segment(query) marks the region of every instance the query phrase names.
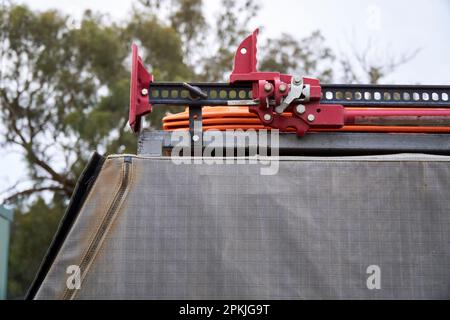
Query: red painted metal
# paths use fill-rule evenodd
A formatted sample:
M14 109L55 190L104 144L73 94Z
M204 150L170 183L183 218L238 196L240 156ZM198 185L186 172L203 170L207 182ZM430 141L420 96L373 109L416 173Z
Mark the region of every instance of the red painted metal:
M257 71L257 37L260 29L256 29L252 34L242 41L235 53L233 70L230 76L230 83L239 82L249 82L253 83L253 99L260 99L260 106L263 108L267 107L266 98L270 97L274 98L277 104L281 103L282 98L288 94L288 89L283 94L279 89L280 85L283 84L288 88L292 77L291 75L281 74L278 72L261 72ZM272 84L272 89L269 93L264 90L264 86L268 83Z
M346 123L350 123L354 122L356 118L385 117L387 118L392 117L415 117L419 119L422 117L450 117L450 109L438 109L416 108L354 108L346 108L345 113Z
M152 111L152 107L147 96L150 84L153 80L153 76L149 73L148 73L143 64L141 58L138 54L138 50L136 45L132 43L132 64L131 68L130 91L130 100L129 123L133 131L136 132L140 131L141 117L144 115ZM143 90L147 90L147 94L144 94Z
M309 128L309 132L333 132L337 131L352 132L379 132L402 133L450 133L450 110L444 109L410 108L399 108L395 109L389 108L375 108L371 109L351 108L345 108L345 125L339 128L312 126ZM251 130L270 129L272 127L262 124L259 118L256 114L249 112L248 107L204 107L202 121L204 131L211 130L223 130L234 129ZM167 115L163 119L163 129L168 131L177 130L189 130L189 113L187 109L181 113ZM292 113L283 113L283 117L292 117ZM280 132L293 132L293 129L288 128L287 130L283 130Z
M369 125L386 126L391 125L402 126L441 126L450 125L450 110L446 109L429 109L423 108L419 109L407 108L391 109L377 108L364 109L352 108L345 108L345 125Z
M321 89L319 80L311 78L303 78L303 83L310 86L310 96L309 101L304 103L306 111L302 114L295 113L291 105L286 111L291 111L294 117L286 117L275 112L273 107L267 105L268 99L273 99L278 106L284 97L288 95L289 89L282 92L279 89L282 84L289 88L293 76L274 72L261 72L257 71L257 36L259 31L257 28L253 33L241 42L235 54L233 71L229 78L231 83L242 81L253 83L253 98L259 100L259 106L253 107L248 107L250 111L258 115L263 124L285 131L291 128L295 130L298 135L304 135L307 130L311 127L323 127L338 128L344 126L344 113L343 106L339 105L334 105L320 106L319 102L321 97ZM268 92L264 89L267 83L271 84L272 90ZM314 121L309 121L306 117L314 115ZM267 115L271 116L266 120Z

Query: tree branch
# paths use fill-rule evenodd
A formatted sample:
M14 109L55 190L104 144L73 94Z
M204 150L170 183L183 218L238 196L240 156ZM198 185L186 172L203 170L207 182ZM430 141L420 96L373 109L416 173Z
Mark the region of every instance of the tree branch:
M65 189L55 186L50 186L46 187L36 187L17 192L10 196L4 199L4 202L10 202L20 197L30 195L34 193L46 191L52 191L56 192L57 191L61 191L65 192Z

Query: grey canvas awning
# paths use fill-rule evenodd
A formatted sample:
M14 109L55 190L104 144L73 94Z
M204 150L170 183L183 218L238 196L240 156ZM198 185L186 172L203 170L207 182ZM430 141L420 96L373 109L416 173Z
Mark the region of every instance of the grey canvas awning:
M30 293L29 298L42 299L339 299L347 298L402 299L450 298L450 157L413 154L358 157L282 157L277 175L260 175L261 167L270 165L270 161L263 164L175 164L170 158L120 155L103 159L94 157L80 181L72 203ZM68 289L68 266L80 266L81 289ZM375 274L381 277L375 281L370 277Z

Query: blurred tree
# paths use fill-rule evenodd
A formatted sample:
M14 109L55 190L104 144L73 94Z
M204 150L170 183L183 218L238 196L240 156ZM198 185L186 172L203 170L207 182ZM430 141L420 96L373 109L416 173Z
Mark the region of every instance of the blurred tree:
M191 76L191 80L206 81L217 81L226 79L226 74L231 70L234 51L239 42L251 31L248 27L249 23L258 14L259 6L255 0L221 0L221 11L217 13L212 25L206 20L203 0L139 0L141 7L138 12L147 14L158 13L161 18L169 21L170 27L176 30L183 44L183 49L186 63L194 73Z
M147 51L145 55L147 63L158 78L167 80L189 77L189 69L183 62L181 42L172 28L161 26L154 16L146 19L136 15L125 28L112 24L106 25L101 17L86 11L79 28L72 27L69 18L55 11L36 13L23 6L11 6L0 11L3 22L0 32L5 41L1 45L1 57L5 59L5 67L1 75L0 100L1 105L0 114L4 134L1 142L3 147L15 146L21 150L28 165L30 180L27 187L23 189L23 181L10 190L10 201L22 196L28 196L35 192L49 191L70 197L76 181L93 149L109 153L135 151L135 137L126 131L129 85L129 74L124 62L129 54L129 46L132 39L139 39Z
M173 7L173 10L170 17L171 26L176 29L178 33L179 33L184 44L184 50L187 60L192 59L191 52L195 52L196 48L202 45L206 35L204 30L207 26L207 24L203 12L202 0L178 0Z
M201 68L199 75L200 80L205 81L215 81L226 80L231 70L235 51L241 40L242 40L253 30L249 30L249 23L257 14L260 8L255 1L249 0L242 1L230 0L222 0L221 11L218 15L214 25L211 29L211 34L208 43L208 50L203 54L200 62Z
M291 35L287 34L282 34L280 38L276 39L269 39L265 48L263 48L264 57L260 64L260 69L267 71L276 70L283 73L309 76L318 78L323 82L331 82L333 75L333 70L332 68L335 57L330 48L325 45L325 40L319 31L315 31L309 36L298 41Z
M65 203L64 198L56 194L52 202L48 203L42 198L38 198L31 204L27 210L27 214L23 214L20 210L16 213L12 228L9 263L8 296L9 299L16 299L23 298L35 276L36 276L38 269L55 232L64 211Z
M395 72L398 68L412 60L417 56L421 49L420 47L413 48L408 52L397 54L388 49L382 50L385 54L380 54L380 49L381 45L373 43L373 39L369 38L364 48L358 50L354 44L357 41L353 41L348 46L350 54L340 54L341 75L340 80L345 83L361 83L378 84L384 78Z
M123 81L126 71L120 63L127 53L121 47L115 27L100 27L97 18L88 13L84 17L80 28L69 28L68 18L55 11L35 13L22 6L12 6L1 11L2 19L5 23L0 31L4 41L1 48L1 57L5 59L5 67L1 75L0 100L1 105L0 114L4 132L2 146L15 146L20 149L28 166L30 180L29 187L13 194L13 198L39 191L48 191L69 196L91 150L100 146L105 147L121 140L125 143L126 138L121 133L111 137L107 136L123 116L121 111L126 110L126 100L125 95L127 84ZM111 94L106 96L98 93L103 89L111 87ZM110 95L115 95L119 100L111 99Z
M160 79L175 79L188 77L189 70L183 61L182 44L175 30L162 25L153 17L134 19L126 26L106 23L103 17L87 11L78 27L74 26L70 18L56 11L34 12L24 6L11 5L0 9L1 24L0 28L0 57L3 66L1 74L0 93L1 150L15 150L21 153L26 164L28 180L20 180L6 192L5 201L17 205L17 219L13 233L11 264L10 294L16 296L27 287L43 255L53 234L52 219L58 221L75 185L77 178L86 164L92 150L108 153L135 152L136 141L134 136L126 130L129 86L129 74L126 62L131 41L138 39L147 50L145 55L149 66ZM30 205L30 200L45 191L44 197ZM34 254L29 254L27 260L23 260L25 254L31 250ZM36 229L34 233L27 233L31 227Z

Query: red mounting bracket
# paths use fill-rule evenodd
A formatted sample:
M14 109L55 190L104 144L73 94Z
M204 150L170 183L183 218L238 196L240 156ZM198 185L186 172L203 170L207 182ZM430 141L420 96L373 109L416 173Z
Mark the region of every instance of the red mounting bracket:
M273 96L276 103L281 103L282 98L288 94L288 85L291 81L292 75L281 74L278 72L259 72L256 67L257 63L257 36L260 29L256 29L253 33L241 42L235 54L234 61L234 67L231 75L230 76L230 83L239 82L253 82L253 99L259 99L262 106L266 106L266 98ZM280 91L280 86L285 89Z
M138 54L138 50L136 45L132 43L132 61L130 85L130 99L129 124L134 132L139 132L141 124L141 117L146 114L152 112L152 107L147 96L148 96L150 83L153 82L153 76L145 69L141 58Z
M257 28L253 33L241 42L235 54L233 71L230 77L230 83L239 82L252 82L252 87L253 99L259 100L259 105L249 107L250 111L257 114L263 123L274 128L285 130L289 128L294 128L298 135L302 135L311 127L342 127L344 124L344 109L342 105L332 105L320 106L321 93L320 80L309 78L292 77L291 75L281 74L277 72L259 72L256 67L257 63L257 36L259 31ZM294 86L300 86L300 93L298 98L303 97L303 101L295 106L290 104L284 106L281 111L277 107L282 103L283 99L287 99L290 92ZM286 116L282 111L291 111L292 116Z

